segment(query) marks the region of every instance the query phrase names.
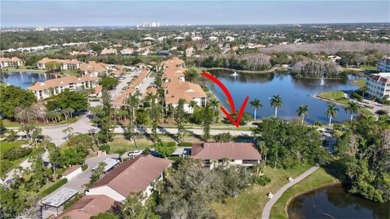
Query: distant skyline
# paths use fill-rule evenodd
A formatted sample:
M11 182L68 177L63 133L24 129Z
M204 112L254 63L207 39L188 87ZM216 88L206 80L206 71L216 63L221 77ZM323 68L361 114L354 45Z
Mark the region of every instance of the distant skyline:
M249 24L294 24L317 23L357 23L390 22L390 5L389 1L286 1L157 1L139 1L123 0L119 1L93 0L76 1L72 0L53 0L39 1L1 0L1 16L0 22L1 28L16 27L85 26L132 26L139 25L145 22L158 22L162 25L178 25L185 24L208 25Z

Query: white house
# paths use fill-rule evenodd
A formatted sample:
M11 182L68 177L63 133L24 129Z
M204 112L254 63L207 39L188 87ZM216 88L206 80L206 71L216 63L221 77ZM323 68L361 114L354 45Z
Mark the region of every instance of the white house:
M96 182L90 186L90 188L86 191L86 195L105 195L116 201L121 202L125 201L126 197L133 194L142 193L146 197L144 201L151 195L155 185L158 181L162 180L164 171L172 165L172 161L165 159L155 157L151 155L143 156L145 155L140 155L135 158L124 162L109 172Z
M225 164L229 165L252 166L258 164L262 160L261 156L259 152L252 143L234 143L231 142L227 143L214 143L192 144L191 155L194 159L198 159L203 161L205 165L211 168L221 165Z
M68 70L66 69L76 70L80 68L80 66L81 62L80 62L76 59L68 60L70 59L61 60L63 59L55 59L43 58L43 59L37 62L37 65L38 69L47 69L47 63L53 62L59 64L59 68L62 70Z
M66 178L69 181L77 176L82 173L82 169L80 165L77 165L73 166L68 169L64 172L62 174L62 178Z

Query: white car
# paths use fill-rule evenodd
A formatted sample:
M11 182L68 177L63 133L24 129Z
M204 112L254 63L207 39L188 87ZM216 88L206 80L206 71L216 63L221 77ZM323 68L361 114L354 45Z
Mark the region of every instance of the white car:
M142 152L141 150L133 150L135 151L130 151L128 154L129 157L132 157L140 155Z

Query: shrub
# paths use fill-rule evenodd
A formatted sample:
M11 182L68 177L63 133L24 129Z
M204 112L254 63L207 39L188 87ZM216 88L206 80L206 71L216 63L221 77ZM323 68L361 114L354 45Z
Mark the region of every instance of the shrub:
M160 142L162 143L157 143L155 146L156 151L158 152L165 157L170 156L176 149L176 143L174 142Z
M44 197L50 194L57 189L68 182L67 178L64 178L60 180L55 183L51 186L40 193L40 196L43 197Z
M387 111L385 110L378 110L375 112L379 115L386 115L387 113Z
M253 177L252 181L254 182L252 183L258 184L262 186L264 186L270 183L271 181L272 180L268 177L264 175L263 176L255 177Z
M352 98L357 100L361 102L362 100L363 102L363 97L356 92L352 92L351 95Z
M12 161L17 159L22 158L29 155L32 151L32 149L30 148L24 148L18 147L20 148L14 148L4 153L2 159L4 159Z
M86 171L84 170L88 169L88 165L87 164L83 164L81 167L82 171Z
M105 151L108 155L110 152L110 146L107 144L103 144L105 145L101 145L99 148L99 149Z
M177 145L180 146L188 147L193 145L192 144L191 142L181 142Z

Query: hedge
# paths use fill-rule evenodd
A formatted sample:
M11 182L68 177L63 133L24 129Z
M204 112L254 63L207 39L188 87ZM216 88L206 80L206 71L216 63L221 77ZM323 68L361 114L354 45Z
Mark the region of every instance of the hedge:
M2 159L8 160L12 161L17 159L22 158L29 155L32 151L32 149L30 148L23 148L19 147L21 148L15 148L4 153L4 156L3 154Z
M190 142L181 142L177 145L180 146L186 146L184 147L192 146L192 143Z
M40 193L40 196L43 197L44 197L50 194L63 185L67 183L67 178L64 178L60 180L55 183L51 186Z

